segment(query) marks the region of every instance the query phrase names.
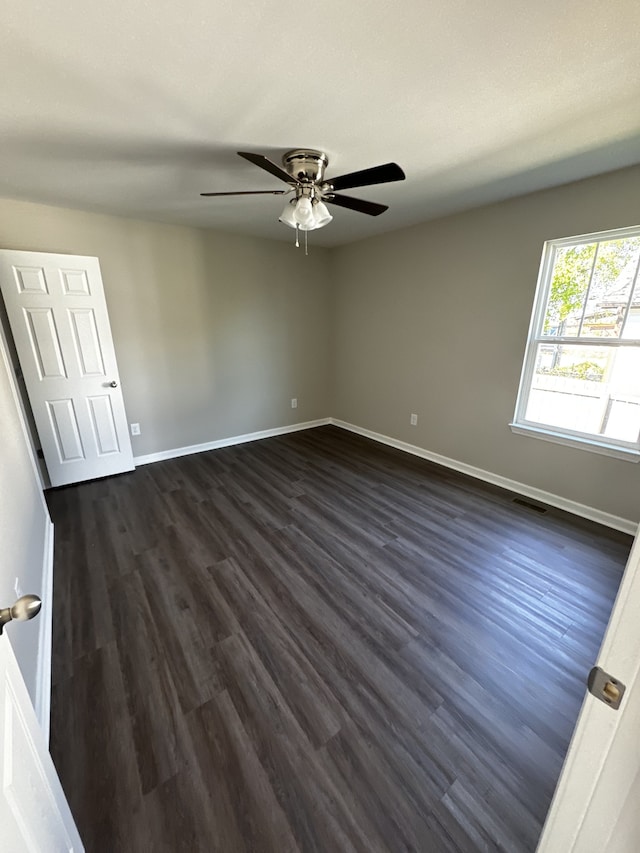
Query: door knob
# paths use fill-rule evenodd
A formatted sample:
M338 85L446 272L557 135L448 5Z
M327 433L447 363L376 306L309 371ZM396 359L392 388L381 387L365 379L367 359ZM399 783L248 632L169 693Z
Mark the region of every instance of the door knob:
M0 635L2 634L4 625L13 620L18 621L26 621L35 617L40 612L42 601L37 595L25 595L20 598L10 607L0 609Z
M111 388L116 388L118 387L118 383L116 380L112 380L109 384Z

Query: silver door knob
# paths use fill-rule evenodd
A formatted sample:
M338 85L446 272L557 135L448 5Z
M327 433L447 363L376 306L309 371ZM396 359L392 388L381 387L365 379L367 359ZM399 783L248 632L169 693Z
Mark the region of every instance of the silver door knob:
M40 612L42 601L37 595L25 595L20 598L10 607L0 609L0 636L2 633L4 625L13 620L18 621L26 621L35 617Z
M116 388L118 387L118 383L116 380L112 380L109 384L111 388Z

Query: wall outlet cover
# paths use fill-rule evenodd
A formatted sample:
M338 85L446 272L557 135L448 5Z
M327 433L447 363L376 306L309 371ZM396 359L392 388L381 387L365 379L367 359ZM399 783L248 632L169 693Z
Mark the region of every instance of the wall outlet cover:
M292 398L291 401L291 407L292 409L296 409L298 405L298 403L297 398Z
M140 424L138 423L134 423L130 424L131 435L140 435Z
M410 416L410 424L414 426L418 424L418 418L417 414L412 413Z

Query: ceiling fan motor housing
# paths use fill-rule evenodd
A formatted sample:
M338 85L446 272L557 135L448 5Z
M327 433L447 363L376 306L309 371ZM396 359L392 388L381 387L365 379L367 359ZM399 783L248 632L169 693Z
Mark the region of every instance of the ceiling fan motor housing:
M288 174L297 180L304 183L314 183L323 181L324 172L328 164L328 158L323 152L311 149L295 149L286 153L283 158L283 164L285 169Z

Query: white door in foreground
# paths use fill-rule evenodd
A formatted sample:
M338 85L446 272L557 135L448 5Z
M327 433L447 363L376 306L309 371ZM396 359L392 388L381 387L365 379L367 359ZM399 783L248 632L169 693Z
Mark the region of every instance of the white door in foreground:
M613 610L597 663L605 671L627 686L619 710L615 711L587 693L538 848L538 853L637 853L640 848L640 722L640 536L637 534Z
M51 484L57 486L133 470L133 457L98 259L90 257L0 250L0 285L21 365Z
M48 751L26 688L5 631L0 638L0 772L2 776L2 789L0 797L0 849L6 853L79 853L84 850L55 769Z

